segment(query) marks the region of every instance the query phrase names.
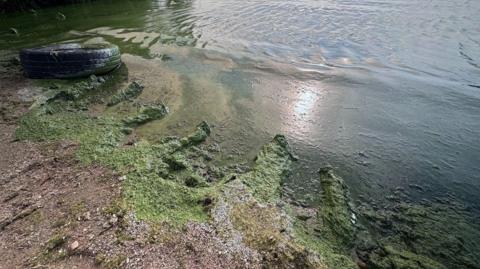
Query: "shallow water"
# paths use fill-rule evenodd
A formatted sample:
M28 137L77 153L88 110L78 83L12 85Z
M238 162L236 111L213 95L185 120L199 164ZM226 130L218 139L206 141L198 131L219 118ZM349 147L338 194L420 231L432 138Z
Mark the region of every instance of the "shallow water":
M426 189L419 193L411 192L412 198L452 195L466 202L477 210L480 199L480 24L480 2L473 0L445 1L441 0L315 1L256 0L128 1L104 1L0 16L0 49L11 49L63 41L83 40L99 37L119 45L126 56L125 60L131 72L152 85L151 96L166 94L159 89L169 86L182 88L170 97L156 96L174 102L170 120L152 123L138 130L144 137L154 140L162 133L180 134L204 118L215 124L214 138L225 150L225 160L251 159L258 148L276 133L286 134L300 161L292 179L286 186L295 197L315 202L319 192L316 171L320 165L331 164L345 178L354 194L382 198L390 189L420 185ZM11 33L10 26L18 31L18 36Z

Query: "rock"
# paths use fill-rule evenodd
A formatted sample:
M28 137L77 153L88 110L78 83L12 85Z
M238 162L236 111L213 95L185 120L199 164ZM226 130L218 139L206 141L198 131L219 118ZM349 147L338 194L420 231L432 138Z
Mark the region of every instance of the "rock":
M72 251L78 248L79 246L79 242L78 241L74 241L70 246L70 250Z

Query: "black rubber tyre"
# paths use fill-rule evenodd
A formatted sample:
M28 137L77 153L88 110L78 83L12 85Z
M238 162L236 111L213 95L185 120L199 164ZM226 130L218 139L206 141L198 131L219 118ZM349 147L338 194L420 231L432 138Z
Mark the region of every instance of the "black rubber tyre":
M73 43L61 44L37 48L25 49L20 52L20 58L24 71L25 76L32 78L72 78L88 76L93 74L97 75L106 73L118 67L121 63L120 52L117 46L109 44L84 45Z

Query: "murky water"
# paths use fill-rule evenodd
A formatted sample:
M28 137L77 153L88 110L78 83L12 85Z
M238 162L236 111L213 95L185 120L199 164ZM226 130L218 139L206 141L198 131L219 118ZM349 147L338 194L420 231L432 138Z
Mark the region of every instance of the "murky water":
M467 202L475 209L480 198L480 26L480 1L472 0L445 1L441 0L383 0L373 1L341 0L264 1L260 0L124 1L104 1L0 16L0 49L16 48L62 41L82 40L99 37L119 45L126 56L126 62L132 73L149 83L152 96L163 87L179 87L182 91L155 98L172 101L174 107L170 119L145 126L139 131L146 137L154 140L161 133L178 134L202 119L207 119L216 125L214 138L226 151L225 160L251 158L261 145L276 133L286 134L300 160L291 182L287 184L292 193L314 200L319 191L315 171L323 164L332 164L346 180L354 193L382 196L390 189L417 184L427 189L418 197L453 195ZM11 33L10 26L18 30L18 36Z

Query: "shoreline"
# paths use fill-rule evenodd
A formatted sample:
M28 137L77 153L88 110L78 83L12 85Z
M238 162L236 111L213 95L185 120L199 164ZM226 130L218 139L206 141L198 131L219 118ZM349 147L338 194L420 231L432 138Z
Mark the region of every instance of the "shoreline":
M432 216L428 206L414 207L404 203L405 216L398 214L397 203L380 211L367 205L352 205L346 185L329 167L320 169L318 176L323 188L322 205L317 208L295 206L282 201L282 183L289 174L294 157L284 136L278 135L264 145L250 167L218 167L210 163L220 151L208 138L215 130L206 121L190 127L190 133L182 137L161 137L154 143L137 138L135 129L146 123L169 117L164 104L142 101L137 103L137 97L122 99L118 93L128 91L133 79L121 73L78 80L73 82L43 81L39 86L22 78L18 65L13 59L2 71L2 86L2 116L2 131L7 134L2 140L6 152L19 152L20 157L4 169L13 173L1 185L7 185L12 192L4 195L2 213L2 242L22 249L21 242L33 241L28 251L12 254L12 265L29 266L66 267L85 264L107 268L169 267L250 268L368 268L445 268L441 264L426 257L423 252L414 253L402 243L406 239L388 235L376 240L357 219L369 217L381 232L385 221L400 235L408 230L403 224L416 223L420 231L430 233L437 241L442 231L422 231L422 225ZM470 232L467 220L453 214L447 206L431 208L451 217ZM105 114L106 105L113 97L123 108L114 116ZM35 89L38 94L23 102L17 93ZM411 240L428 246L431 242L420 237ZM15 240L14 233L22 231L23 241ZM453 264L476 264L460 259ZM16 184L27 185L22 189L14 191ZM36 201L22 208L22 201ZM445 253L449 259L454 249L447 249ZM20 163L27 163L23 169L14 166ZM21 152L27 147L33 155ZM392 219L401 219L392 225ZM38 196L37 189L43 190ZM34 105L28 109L34 99Z

